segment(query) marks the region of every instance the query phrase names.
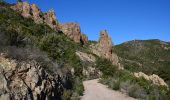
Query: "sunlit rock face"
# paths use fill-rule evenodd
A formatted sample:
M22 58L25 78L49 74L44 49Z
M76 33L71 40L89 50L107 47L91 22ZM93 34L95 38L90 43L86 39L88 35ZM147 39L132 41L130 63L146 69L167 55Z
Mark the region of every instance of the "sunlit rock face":
M56 16L54 11L52 10L51 10L44 15L44 19L46 19L43 21L53 29L57 31L58 29L59 31L59 24L58 24Z
M23 3L22 2L18 2L16 5L12 6L11 5L11 9L15 10L16 11L22 12L23 7Z
M21 15L26 18L30 18L31 16L31 8L29 4L30 3L24 2L18 2L17 4L11 7L12 9L16 11L21 12Z
M59 75L55 74L57 75L53 76L46 72L42 66L40 64L33 60L23 61L18 61L14 59L9 58L4 54L1 53L0 56L0 79L1 77L0 84L0 93L3 95L0 95L0 100L11 100L12 97L12 100L53 100L58 98L62 95L63 91L63 88L61 80L57 80L60 78Z
M51 10L48 12L44 14L45 13L42 13L40 9L34 4L30 5L29 3L25 2L20 2L10 8L14 9L13 10L21 12L21 15L25 18L32 18L35 22L36 23L38 24L45 23L51 27L52 29L57 30L58 30L58 23L56 17L56 16L53 10Z
M165 86L168 87L168 86L163 79L158 76L159 75L154 74L149 76L142 72L137 72L139 73L134 73L134 76L138 78L142 77L147 80L152 82L153 84L161 86Z
M50 11L46 13L42 13L40 9L34 4L30 5L29 3L25 2L18 2L20 3L15 4L17 5L11 6L12 9L16 11L21 12L21 15L26 18L31 18L33 19L35 23L40 24L44 23L45 24L46 24L56 31L58 32L62 32L71 39L75 42L78 43L87 44L88 42L88 37L84 34L81 33L81 29L79 24L75 23L73 23L59 24L59 21L58 23L57 18L55 12L52 10L50 10Z
M78 43L87 44L88 42L88 38L85 34L81 33L81 29L79 24L75 23L66 23L64 24L60 24L60 31L61 31L67 36L75 42Z
M114 65L118 65L120 68L121 70L122 68L120 66L118 58L118 56L114 53L112 48L113 48L112 40L111 39L108 34L106 30L105 31L101 31L100 36L100 38L97 44L92 44L91 47L92 52L100 57L106 58L107 59L111 61Z
M75 23L68 23L60 25L60 28L63 33L67 36L73 40L75 41L73 42L79 43L80 41L81 34L81 30L79 24Z
M43 23L43 20L41 14L42 13L38 7L34 4L32 4L31 7L34 21L36 22L34 23Z
M22 15L23 17L27 18L31 18L31 7L30 6L27 2L23 2Z
M84 34L82 33L80 38L80 42L83 44L87 44L88 42L88 37Z

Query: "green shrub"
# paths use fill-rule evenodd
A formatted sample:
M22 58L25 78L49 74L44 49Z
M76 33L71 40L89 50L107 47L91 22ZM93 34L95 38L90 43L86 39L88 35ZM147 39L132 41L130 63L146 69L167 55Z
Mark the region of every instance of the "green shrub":
M109 60L101 58L98 58L96 62L96 66L103 74L103 75L107 77L108 76L113 76L116 71L117 71L118 67L112 64Z
M75 81L74 86L74 91L79 95L83 95L84 89L83 82L82 84L82 79L81 79L78 77L77 77L73 80L75 80L74 83Z

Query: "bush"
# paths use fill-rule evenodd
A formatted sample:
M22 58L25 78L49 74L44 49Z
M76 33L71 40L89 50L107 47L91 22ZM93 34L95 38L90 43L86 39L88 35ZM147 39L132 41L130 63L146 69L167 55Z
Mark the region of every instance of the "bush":
M96 66L103 74L103 75L107 77L108 76L112 76L115 74L113 73L117 73L116 72L118 68L118 67L112 64L109 60L101 58L98 58L96 62Z
M74 83L75 81L74 86L74 90L77 94L82 95L83 95L84 89L82 81L83 80L78 77L76 77Z
M156 97L156 100L160 99L161 100L167 100L165 99L169 97L169 90L165 87L154 85L149 81L148 81L143 78L137 78L133 76L134 75L129 72L130 71L123 70L118 70L117 72L110 76L103 76L100 80L100 82L106 85L108 85L108 87L115 90L119 90L127 94L132 97L137 98L145 99L150 100L148 99L154 100Z

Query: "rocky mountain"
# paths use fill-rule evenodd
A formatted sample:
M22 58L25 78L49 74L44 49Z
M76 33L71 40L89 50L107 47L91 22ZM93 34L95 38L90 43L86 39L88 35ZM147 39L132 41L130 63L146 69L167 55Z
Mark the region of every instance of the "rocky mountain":
M166 100L170 95L169 87L170 83L170 70L169 66L170 58L170 43L157 40L148 40L144 41L138 40L131 41L118 45L114 46L111 38L106 30L101 31L99 41L89 41L87 36L81 32L80 24L76 23L60 23L57 18L55 12L52 10L44 14L35 4L30 5L28 2L19 2L16 4L10 4L0 1L0 85L0 99L5 100L12 100L25 99L32 100L36 99L41 100L79 100L81 95L83 95L83 86L82 81L89 79L100 78L100 82L109 86L110 88L118 90L135 98L151 100Z

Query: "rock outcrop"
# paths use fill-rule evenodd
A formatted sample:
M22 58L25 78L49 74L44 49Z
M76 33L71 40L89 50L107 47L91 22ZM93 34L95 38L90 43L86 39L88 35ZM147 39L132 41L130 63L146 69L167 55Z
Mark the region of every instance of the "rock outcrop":
M81 33L80 25L76 23L67 23L65 24L60 25L60 30L67 36L75 42L78 43L82 42L80 43L84 44L88 42L88 40L87 36L85 36L85 35Z
M34 23L43 23L43 19L41 15L42 12L40 10L35 4L32 4L31 7L34 21L36 22Z
M47 73L40 64L33 60L31 61L19 61L12 59L8 58L6 55L2 54L0 56L0 79L1 77L0 84L0 99L7 100L50 100L59 99L62 94L63 90L62 82L61 81L59 75L57 75L53 76Z
M26 18L31 18L31 9L30 5L26 2L23 2L22 7L22 16Z
M80 42L83 44L87 44L88 42L88 37L84 34L82 33L80 38Z
M96 44L92 44L91 47L92 52L100 57L102 57L111 61L114 65L118 65L120 68L121 70L122 68L119 63L118 57L113 51L113 46L112 41L108 34L106 30L104 32L103 30L100 34L100 38L98 43Z
M50 11L46 13L42 13L41 11L35 4L29 5L29 3L25 2L20 2L15 5L10 7L13 9L13 10L21 12L21 15L26 18L31 18L33 19L35 23L39 24L44 23L48 25L53 29L58 32L60 31L64 33L67 36L74 41L74 42L79 43L85 44L88 43L88 37L85 35L81 33L80 25L76 23L72 23L60 24L59 23L57 20L55 12L52 10L50 10Z
M11 9L14 9L12 10L17 11L22 13L23 9L23 3L22 2L18 2L16 5L12 6L11 5Z
M96 59L93 55L82 52L78 51L77 50L76 54L82 61L86 62L95 63Z
M138 72L140 73L134 73L134 76L138 78L141 77L142 77L147 80L152 82L154 84L160 86L164 86L168 87L168 86L163 79L159 77L159 76L154 74L149 76L142 72Z
M21 12L21 15L26 18L32 18L35 22L36 23L38 24L45 23L51 27L53 29L57 31L59 30L59 26L58 26L59 24L56 19L56 16L53 10L51 10L45 14L42 13L38 7L34 4L30 5L29 3L25 2L20 2L15 5L10 7L13 9L13 10Z
M57 31L59 30L59 25L56 18L55 12L52 10L51 10L45 14L44 17L45 20L44 20L47 25L48 25L53 29Z

